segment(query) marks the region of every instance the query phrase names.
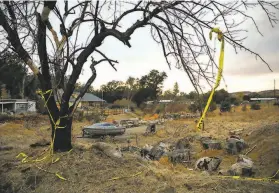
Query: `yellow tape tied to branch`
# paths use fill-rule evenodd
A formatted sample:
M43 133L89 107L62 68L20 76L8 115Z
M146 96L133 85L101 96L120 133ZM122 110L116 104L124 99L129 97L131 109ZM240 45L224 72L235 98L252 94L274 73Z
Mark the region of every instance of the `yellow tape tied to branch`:
M217 33L218 37L218 39L221 43L221 50L219 59L219 63L218 72L214 88L212 90L207 102L206 106L200 119L197 125L197 130L200 131L203 124L204 119L209 107L216 89L217 89L220 83L222 77L224 57L224 38L223 34L220 30L219 28L213 28L210 32L209 36L211 41L212 37L212 33L214 32Z

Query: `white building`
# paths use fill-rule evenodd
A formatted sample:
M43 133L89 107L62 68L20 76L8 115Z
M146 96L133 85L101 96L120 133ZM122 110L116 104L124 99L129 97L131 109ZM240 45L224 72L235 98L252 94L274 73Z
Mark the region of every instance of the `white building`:
M23 99L4 99L0 100L0 106L1 110L0 113L9 112L17 113L32 112L36 112L36 102L31 100Z

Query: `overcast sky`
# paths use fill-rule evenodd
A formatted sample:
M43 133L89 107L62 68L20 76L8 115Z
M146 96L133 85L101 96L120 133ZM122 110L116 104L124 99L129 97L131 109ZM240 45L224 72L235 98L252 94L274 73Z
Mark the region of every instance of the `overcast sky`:
M268 62L274 72L270 72L266 65L254 56L247 52L241 51L236 54L231 46L227 44L225 45L224 76L229 92L242 91L258 91L262 90L273 89L273 83L276 78L278 87L279 90L279 24L272 28L264 12L259 9L254 9L251 13L256 21L260 30L264 36L261 36L250 21L245 24L247 29L249 30L248 37L244 42L245 46L258 53ZM120 80L125 81L129 76L138 77L147 74L150 70L155 69L166 72L168 77L164 83L164 90L172 89L175 82L178 82L180 90L187 93L194 90L185 72L177 69L173 66L170 70L163 56L161 46L156 43L150 36L150 30L147 28L139 28L131 37L131 48L129 48L119 41L112 37L107 37L99 49L112 59L118 60L117 71L114 71L108 63L102 63L97 66L97 77L92 87L98 88L103 84L113 80ZM90 64L88 63L84 66L84 70L79 80L84 83L92 73L88 69ZM138 19L136 15L130 15L122 22L122 27L130 26ZM85 38L89 32L88 26L81 28L81 38ZM219 54L219 50L216 54L216 62L218 62ZM216 47L221 46L217 40ZM224 83L221 83L220 89L224 87ZM277 16L279 16L279 11L277 10ZM212 45L215 43L212 40Z

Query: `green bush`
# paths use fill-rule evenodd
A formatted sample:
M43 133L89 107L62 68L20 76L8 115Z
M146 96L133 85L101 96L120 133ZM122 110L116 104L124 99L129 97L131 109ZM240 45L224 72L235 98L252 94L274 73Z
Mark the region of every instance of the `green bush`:
M230 112L231 108L231 103L229 99L228 98L226 99L225 100L221 102L220 111L223 112Z
M191 104L190 104L188 108L190 112L191 111L193 113L195 113L198 109L199 111L199 105L197 103L193 103Z
M211 102L211 103L209 107L209 111L212 112L217 109L217 104L215 102Z
M261 108L260 104L256 102L255 102L251 104L251 109L254 110L260 110Z
M94 123L98 123L98 122L102 121L102 118L100 113L97 113L93 112L89 114L84 116L85 117L87 121L93 121Z

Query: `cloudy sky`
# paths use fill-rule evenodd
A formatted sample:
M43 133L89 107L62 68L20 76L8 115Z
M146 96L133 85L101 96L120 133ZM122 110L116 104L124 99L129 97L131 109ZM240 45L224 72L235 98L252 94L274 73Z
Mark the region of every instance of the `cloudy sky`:
M270 72L266 65L260 59L256 60L255 56L247 52L241 51L236 54L231 46L226 43L225 47L224 76L227 86L229 92L244 91L258 91L262 90L273 89L273 83L276 78L278 87L279 90L279 24L272 28L264 12L260 9L255 9L250 12L256 21L263 36L259 34L254 26L249 21L245 23L245 27L249 30L248 37L244 42L245 46L258 53L268 62L274 72ZM150 70L155 69L166 72L168 77L164 83L164 90L172 89L175 82L178 82L181 91L188 92L194 90L185 72L177 69L173 66L170 70L164 58L160 45L156 44L150 35L150 30L147 28L140 28L132 35L130 43L133 47L129 48L119 41L112 37L107 37L99 49L112 59L116 60L120 63L116 65L117 71L115 71L106 63L101 63L97 68L97 77L93 85L96 88L112 80L120 80L125 81L129 76L138 77L147 74ZM121 26L127 27L132 25L138 18L135 14L125 18ZM87 63L82 74L79 79L82 83L86 81L92 73L88 69L90 64ZM89 34L88 26L81 27L81 38L87 37L88 32ZM218 60L219 52L216 52L216 63ZM217 41L215 46L220 47L219 42ZM221 83L220 89L224 87L224 83ZM279 16L279 11L277 10L277 16ZM212 40L212 45L215 43Z

